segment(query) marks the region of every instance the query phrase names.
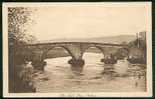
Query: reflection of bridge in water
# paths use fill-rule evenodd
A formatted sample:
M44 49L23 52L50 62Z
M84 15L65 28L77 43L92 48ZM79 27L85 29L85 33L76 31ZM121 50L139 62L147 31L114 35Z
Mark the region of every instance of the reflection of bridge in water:
M117 50L121 48L128 49L128 46L127 45L119 44L102 43L86 42L55 42L53 43L42 43L28 44L27 47L31 49L33 53L34 57L33 56L32 62L33 66L38 68L39 67L44 67L41 65L44 65L44 58L45 60L47 55L48 56L47 52L48 53L51 50L57 47L61 47L67 51L68 53L72 58L73 59L69 60L69 63L75 66L76 65L84 65L84 60L82 58L83 54L87 51L86 50L92 47L94 47L98 49L102 52L103 56L106 57L110 56L111 54L116 52Z

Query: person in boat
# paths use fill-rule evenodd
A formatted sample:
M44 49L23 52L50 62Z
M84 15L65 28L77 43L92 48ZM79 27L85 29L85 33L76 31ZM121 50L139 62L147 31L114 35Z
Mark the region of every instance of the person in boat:
M112 54L109 54L111 55L107 57L107 58L100 60L106 64L113 64L117 62L117 61L116 57Z

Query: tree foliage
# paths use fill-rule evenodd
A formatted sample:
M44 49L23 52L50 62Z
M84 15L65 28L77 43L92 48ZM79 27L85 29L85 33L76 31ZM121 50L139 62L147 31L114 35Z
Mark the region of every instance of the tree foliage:
M26 34L26 31L29 29L25 26L31 25L33 22L32 18L31 17L32 14L34 10L30 8L18 7L9 7L8 10L8 30L9 44L9 48L10 50L14 55L15 60L17 55L18 58L20 54L22 60L23 52L25 52L27 49L23 46L27 43L32 42L35 38L34 36ZM18 59L19 61L19 58Z
M25 26L28 25L28 23L32 23L32 19L30 17L32 14L32 10L28 8L20 7L10 7L12 8L8 8L8 25L9 39L14 40L25 42L24 40L26 36L25 32L27 31L27 27L26 29Z

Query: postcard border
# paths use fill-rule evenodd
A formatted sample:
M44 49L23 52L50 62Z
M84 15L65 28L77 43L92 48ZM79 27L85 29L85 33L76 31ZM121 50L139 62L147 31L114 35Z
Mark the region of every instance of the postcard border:
M89 97L89 94L92 98L92 96L99 97L152 97L152 27L150 27L150 35L148 32L147 37L147 60L148 58L147 65L147 78L150 80L147 80L147 92L120 92L122 93L114 92L107 92L87 93L81 92L83 93L76 92L78 93L8 93L8 59L8 38L7 15L7 7L18 6L27 6L32 5L33 7L33 4L41 6L53 4L66 4L66 3L47 3L49 4L43 3L3 3L2 10L3 16L2 14L3 30L3 64L3 96L6 97L44 97L42 96L49 97L60 97L62 96L78 97L79 94L81 98L81 96L84 97ZM147 2L147 3L150 7L150 16L152 16L152 12L151 8L152 3L151 2ZM150 26L152 26L152 20L150 20ZM70 3L68 1L67 4L76 4L74 3ZM101 3L90 3L93 4L103 4ZM89 3L83 3L86 4L91 4ZM142 1L141 3L143 4ZM77 3L80 4L82 3ZM151 17L150 19L152 19ZM146 2L145 3L146 5Z

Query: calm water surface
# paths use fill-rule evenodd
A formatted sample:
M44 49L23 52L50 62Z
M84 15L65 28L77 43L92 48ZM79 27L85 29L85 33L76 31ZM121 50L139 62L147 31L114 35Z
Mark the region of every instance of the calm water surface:
M137 92L140 91L145 91L146 86L145 79L145 70L140 68L142 67L138 65L134 66L132 65L125 60L121 60L116 63L118 64L113 65L101 63L99 59L103 58L102 54L92 53L85 53L83 57L84 61L85 59L85 64L82 73L79 75L75 74L75 72L71 70L69 63L68 65L68 60L72 58L70 57L62 57L50 59L46 59L47 65L44 73L40 73L36 78L36 82L37 92L128 92L133 91Z

